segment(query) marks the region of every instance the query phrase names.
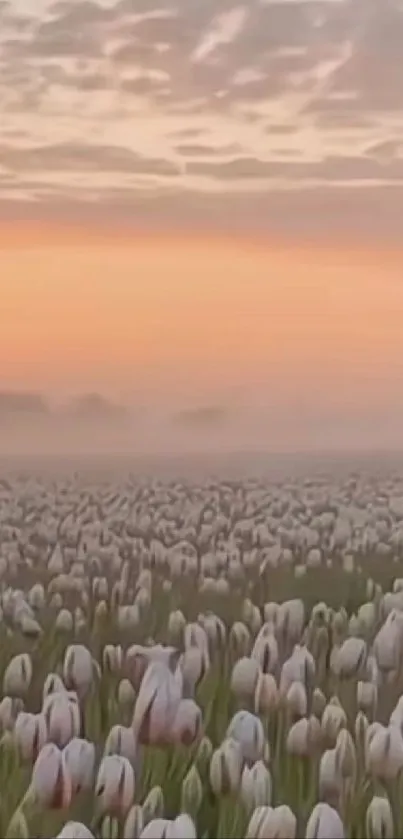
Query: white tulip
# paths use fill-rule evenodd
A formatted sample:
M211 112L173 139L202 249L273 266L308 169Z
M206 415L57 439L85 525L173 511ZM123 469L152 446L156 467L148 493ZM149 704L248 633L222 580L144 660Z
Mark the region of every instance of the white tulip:
M7 694L13 697L24 697L26 694L31 684L33 672L33 668L31 658L28 653L22 653L13 657L6 668L3 678L3 694Z
M236 793L240 787L243 764L242 748L238 741L226 739L218 749L214 751L211 758L209 774L211 787L216 796L220 796L229 792Z
M197 835L194 823L191 817L187 814L180 814L178 817L168 823L167 829L165 835L165 839L196 839Z
M43 713L35 714L25 712L21 712L17 717L14 729L14 736L18 749L23 760L31 761L35 761L39 753L48 740L48 733L46 719Z
M134 767L137 755L137 743L133 729L122 725L114 725L111 729L106 740L104 748L104 756L115 754L123 756L127 758Z
M261 806L256 808L249 822L246 834L246 839L295 839L297 830L297 820L291 809L286 805L282 805L275 808L268 806Z
M231 676L231 689L236 696L242 698L254 696L260 673L259 663L255 658L243 657L234 664Z
M95 747L93 743L81 738L75 737L65 747L63 752L67 768L71 777L74 792L78 792L81 790L89 790L92 786L94 777L96 756L95 751Z
M345 839L345 832L343 823L338 812L324 801L315 806L309 818L304 839Z
M79 696L85 696L92 684L94 677L94 664L90 651L83 645L79 644L75 644L68 647L65 654L63 668L63 677L67 688L71 690L75 690Z
M71 821L67 823L57 835L56 839L95 839L93 834L83 823Z
M250 769L246 764L243 770L241 780L241 796L245 804L249 810L254 810L256 807L270 805L272 796L272 781L269 769L265 765L262 761L257 761Z
M386 797L374 796L371 801L367 809L366 816L366 834L369 839L392 839L395 835L394 823L391 805L389 801Z
M43 714L46 720L49 740L62 748L74 737L79 737L81 729L81 711L75 694L66 692L62 693L57 692L49 694L45 700L43 706Z
M397 728L393 727L385 728L381 727L375 731L369 742L366 752L366 760L368 771L374 776L386 780L391 780L395 778L403 767L403 740L402 736Z
M305 685L299 681L294 681L289 687L286 696L286 704L293 717L304 717L307 712L308 703Z
M266 743L264 730L262 722L259 717L246 710L241 710L234 715L227 729L226 738L237 741L240 745L243 759L253 763L264 757Z
M332 662L332 667L334 674L340 678L357 678L363 671L366 663L367 655L367 646L364 640L356 637L348 637L337 650L337 654Z
M167 835L167 831L170 824L170 820L162 818L158 818L150 821L144 828L140 835L140 839L166 839Z
M163 744L169 741L173 725L182 697L182 685L181 680L174 676L166 665L159 662L153 662L148 668L143 678L135 705L132 725L136 736L141 743Z
M325 799L338 800L342 790L342 777L338 761L336 748L327 750L322 754L319 766L319 786L320 796Z
M313 715L308 719L304 717L296 721L288 731L286 743L286 749L288 753L298 756L303 757L311 756L317 749L321 741L321 727L318 719Z
M123 839L140 839L140 836L144 828L144 819L142 806L138 804L134 804L130 809L125 820L123 831Z
M133 802L135 790L135 777L133 768L128 759L119 755L108 755L102 759L98 772L95 788L95 794L100 812L106 814L117 817L126 816Z
M48 696L53 693L62 693L66 692L66 688L63 681L58 674L54 673L49 673L46 677L44 682L42 694L43 703Z
M326 741L330 745L335 745L339 731L343 728L347 726L347 717L345 711L340 705L329 702L322 714L321 725L323 735Z

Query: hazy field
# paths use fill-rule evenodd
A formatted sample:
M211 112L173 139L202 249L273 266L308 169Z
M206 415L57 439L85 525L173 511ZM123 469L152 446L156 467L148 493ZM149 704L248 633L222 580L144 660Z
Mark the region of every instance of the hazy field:
M78 837L266 839L403 836L400 800L403 763L403 471L399 456L293 455L246 454L153 458L143 456L3 458L0 464L0 795L0 834L9 837Z

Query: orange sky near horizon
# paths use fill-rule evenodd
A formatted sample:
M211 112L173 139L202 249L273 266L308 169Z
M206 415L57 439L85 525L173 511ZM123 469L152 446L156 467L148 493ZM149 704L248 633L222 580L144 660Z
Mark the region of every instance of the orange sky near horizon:
M396 251L329 248L226 237L196 236L192 237L139 235L134 239L54 228L46 231L33 227L24 231L0 227L0 278L1 300L0 351L0 388L39 390L51 395L91 389L125 396L148 389L156 399L188 398L209 401L238 388L258 393L262 382L301 391L343 385L346 393L360 391L363 399L388 389L390 380L400 374L403 345L401 315L403 311L402 254Z

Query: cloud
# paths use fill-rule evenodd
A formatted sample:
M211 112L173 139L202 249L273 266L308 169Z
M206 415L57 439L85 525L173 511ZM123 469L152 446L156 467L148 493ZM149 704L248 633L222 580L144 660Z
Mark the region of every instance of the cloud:
M175 150L180 156L193 158L204 157L216 157L222 155L230 155L242 150L237 144L229 144L225 146L212 146L201 144L187 144L183 143L176 145Z
M341 181L388 181L395 182L400 181L403 187L403 158L389 163L378 160L374 157L332 155L318 162L308 162L304 163L280 160L263 160L246 157L239 157L219 162L214 161L192 162L188 164L188 171L224 180L255 179L266 179L282 178L287 180L291 183L301 180L315 180L333 182L337 184Z
M244 6L240 6L216 16L207 32L201 39L190 57L192 61L196 63L205 61L210 55L216 51L217 47L231 43L238 37L244 26L248 16L248 9Z
M95 143L91 144L66 143L19 147L10 145L0 147L0 158L4 167L23 173L25 171L45 171L74 169L76 171L95 171L99 170L137 174L166 175L178 175L178 168L166 160L148 158L124 148L116 146L107 146Z
M322 198L311 189L326 184L330 209L325 212L329 229L339 216L331 208L348 202L352 188L361 192L353 198L356 228L371 216L366 207L370 189L401 180L403 98L400 67L403 38L403 13L400 0L321 0L258 0L239 6L231 0L110 0L102 4L92 0L42 0L34 6L26 0L11 0L0 5L0 107L2 115L2 146L0 150L0 202L13 215L28 213L33 203L37 217L46 216L50 209L77 206L85 216L91 207L95 219L111 203L143 220L157 226L172 198L175 216L186 226L191 201L208 216L216 217L216 203L225 209L236 192L234 214L248 226L251 205L267 207L271 225L271 206L280 191L292 220L306 207L321 209L311 224L323 227ZM388 215L403 211L402 194L396 186ZM304 209L299 219L301 232L307 224ZM232 193L226 201L217 195L224 190Z

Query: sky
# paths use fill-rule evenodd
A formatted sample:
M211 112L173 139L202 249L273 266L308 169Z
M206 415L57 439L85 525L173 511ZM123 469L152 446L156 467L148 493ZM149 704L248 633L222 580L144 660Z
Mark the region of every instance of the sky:
M403 332L400 325L403 302L401 223L403 216L403 91L400 74L403 21L403 0L251 0L243 5L221 0L56 0L0 0L0 392L42 393L50 403L50 417L26 418L0 428L0 451L88 447L156 451L237 448L288 450L403 446ZM129 407L131 417L79 419L68 407L74 395L89 392Z

